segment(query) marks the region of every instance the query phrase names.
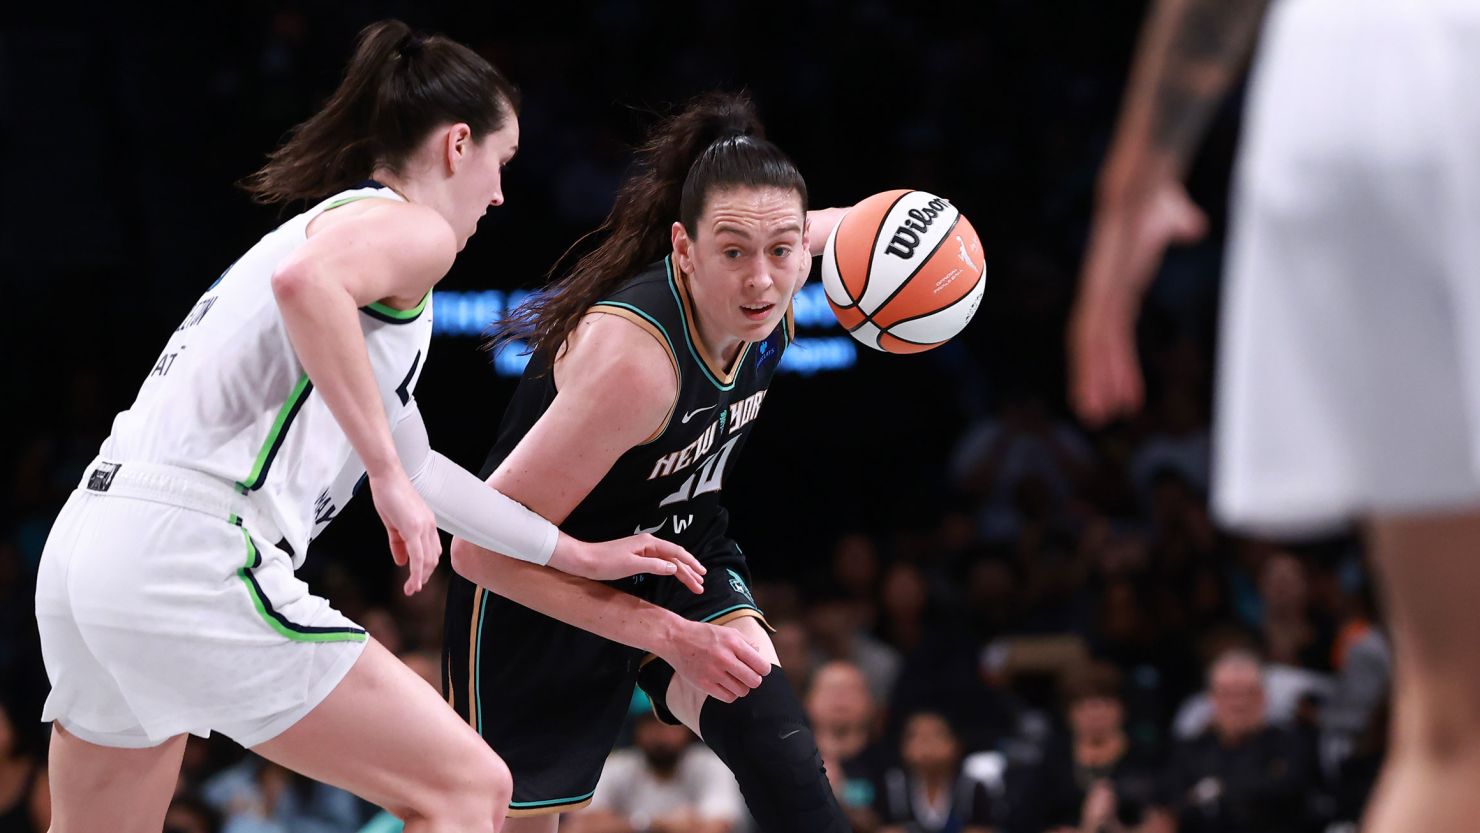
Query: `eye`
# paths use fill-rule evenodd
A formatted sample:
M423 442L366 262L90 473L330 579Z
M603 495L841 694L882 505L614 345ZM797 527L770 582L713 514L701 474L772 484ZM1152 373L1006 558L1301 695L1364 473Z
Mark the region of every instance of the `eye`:
M728 259L733 260L739 259L742 253L738 248L728 248L723 251L723 256Z
M773 256L779 258L786 258L791 252L791 247L786 245L783 245L773 248Z

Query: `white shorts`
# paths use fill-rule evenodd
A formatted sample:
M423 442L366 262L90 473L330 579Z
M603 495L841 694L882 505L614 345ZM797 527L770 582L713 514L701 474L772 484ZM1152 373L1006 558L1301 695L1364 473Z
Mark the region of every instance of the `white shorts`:
M1276 5L1266 26L1254 73L1238 166L1220 349L1213 500L1217 517L1232 526L1266 534L1324 533L1366 515L1480 507L1480 173L1480 5L1469 0L1292 0Z
M365 632L309 590L294 574L289 556L271 544L274 530L257 516L251 503L228 485L195 472L137 463L109 464L97 460L64 507L47 540L37 579L36 613L46 668L52 687L41 717L94 744L131 748L153 746L183 732L206 736L214 729L248 748L276 736L312 710L344 677L364 649Z

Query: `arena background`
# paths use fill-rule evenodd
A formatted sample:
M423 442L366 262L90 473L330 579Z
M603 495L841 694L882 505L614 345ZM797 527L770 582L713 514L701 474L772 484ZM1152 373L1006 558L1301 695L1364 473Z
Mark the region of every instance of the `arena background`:
M45 750L36 717L47 687L32 619L32 577L52 517L183 314L224 268L288 212L254 205L234 184L332 89L360 26L387 16L450 35L487 55L523 89L521 153L506 174L506 206L492 210L440 289L487 303L540 284L558 255L601 219L642 131L676 104L707 89L749 90L777 143L798 161L817 207L844 205L897 186L929 190L953 200L976 226L988 253L987 294L973 324L946 348L901 358L848 347L822 317L802 335L831 341L825 365L778 378L725 498L773 618L800 624L817 658L835 654L811 613L841 599L858 602L854 625L901 658L878 741L887 751L908 711L928 707L948 713L969 750L1013 751L1025 714L1062 726L1057 674L991 675L986 650L1014 637L1064 634L1125 674L1129 721L1152 756L1173 755L1171 723L1182 700L1199 689L1212 644L1269 645L1270 563L1296 564L1300 612L1316 641L1301 643L1306 666L1329 674L1340 633L1371 618L1359 554L1347 540L1287 551L1209 531L1205 510L1208 426L1223 218L1240 101L1224 106L1192 173L1192 194L1215 221L1207 242L1171 255L1144 315L1140 335L1150 383L1146 415L1096 432L1077 426L1065 410L1063 330L1085 239L1097 168L1108 142L1145 2L1042 0L918 3L830 0L670 3L609 0L582 3L292 2L185 4L166 12L120 4L12 9L0 38L0 142L7 197L0 205L0 274L10 307L4 328L9 435L0 508L0 679L6 705L31 751ZM357 500L316 546L305 571L346 612L387 621L406 651L436 651L435 610L399 599L383 534L368 500ZM471 469L480 466L514 382L496 372L469 322L438 337L418 390L435 445ZM1333 800L1311 811L1309 830L1336 821ZM1030 450L991 456L1018 439Z

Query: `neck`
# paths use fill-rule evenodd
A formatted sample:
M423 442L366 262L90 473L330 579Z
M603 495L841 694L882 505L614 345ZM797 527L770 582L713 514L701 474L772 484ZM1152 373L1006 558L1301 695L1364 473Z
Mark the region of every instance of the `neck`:
M742 340L732 336L726 337L713 331L713 327L706 321L697 303L694 303L694 318L700 339L707 353L712 357L720 361L726 371L730 368L743 344ZM688 282L692 281L692 275L679 271L680 279ZM692 284L689 283L689 298L693 300Z
M395 192L408 202L430 206L435 208L439 205L434 195L425 185L414 180L405 178L386 167L378 167L371 173L371 178Z
M1127 745L1126 738L1122 732L1117 731L1102 735L1086 736L1077 740L1075 746L1075 755L1081 765L1093 767L1099 767L1113 763L1121 757Z

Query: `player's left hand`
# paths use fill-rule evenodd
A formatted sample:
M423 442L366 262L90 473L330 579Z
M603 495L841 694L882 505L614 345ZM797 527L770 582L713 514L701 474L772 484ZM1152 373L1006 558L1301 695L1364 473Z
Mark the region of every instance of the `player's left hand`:
M1207 217L1192 203L1181 183L1171 178L1163 178L1102 192L1093 223L1077 296L1068 329L1070 399L1080 418L1094 426L1140 409L1144 390L1135 347L1135 326L1142 298L1170 244L1196 242L1206 231Z
M563 537L548 565L569 574L601 581L615 580L639 574L651 574L674 577L694 593L702 593L705 569L696 558L681 546L645 533L611 541L591 543Z

